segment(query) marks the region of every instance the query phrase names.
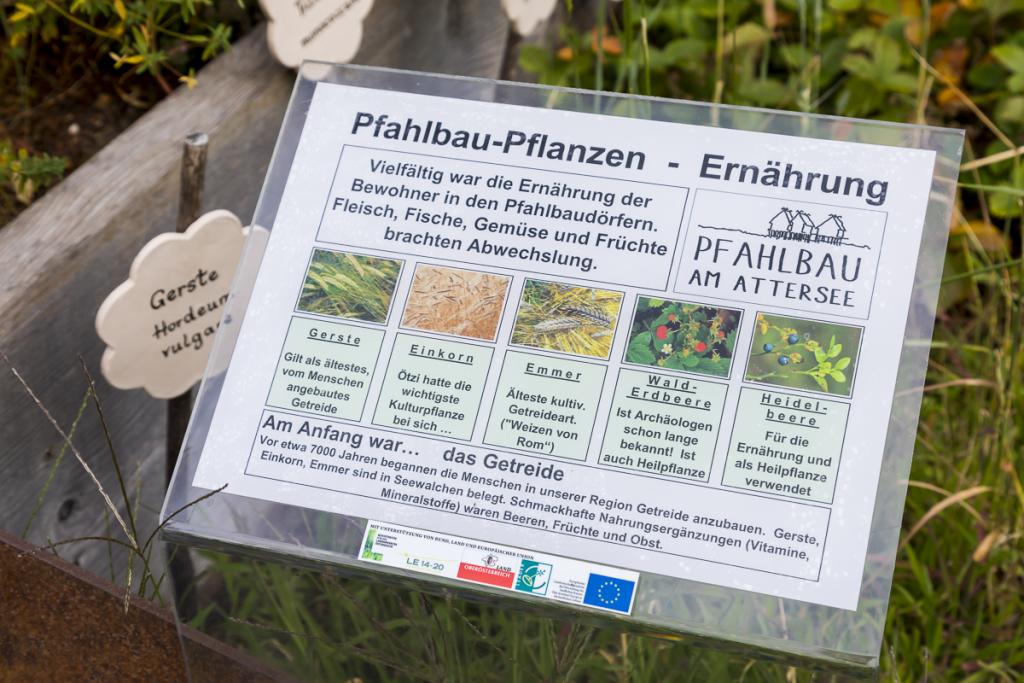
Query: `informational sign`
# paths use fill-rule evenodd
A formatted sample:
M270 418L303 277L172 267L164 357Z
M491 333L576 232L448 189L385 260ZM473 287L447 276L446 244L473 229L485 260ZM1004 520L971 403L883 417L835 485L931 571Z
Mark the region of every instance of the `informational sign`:
M122 389L143 388L155 398L171 398L182 394L201 378L229 296L229 289L239 262L247 232L238 218L229 211L217 210L203 215L183 233L165 233L157 236L144 246L132 264L129 278L108 296L97 312L96 327L98 334L108 346L101 360L102 374L114 386Z
M646 575L673 577L848 610L856 610L914 277L936 158L931 150L807 138L317 83L268 243L192 481L196 487L371 519L360 560L477 584L500 579L505 590L542 564L552 585L575 586L574 604L628 613Z

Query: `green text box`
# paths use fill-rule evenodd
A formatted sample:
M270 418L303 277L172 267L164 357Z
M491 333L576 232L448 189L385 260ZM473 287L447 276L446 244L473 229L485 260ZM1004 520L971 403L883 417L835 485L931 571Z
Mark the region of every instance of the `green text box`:
M268 405L353 420L360 419L383 338L384 332L340 323L325 322L293 317L285 341L268 398Z
M511 351L506 354L485 437L487 444L585 461L605 375L605 367L585 362L559 359Z
M399 334L395 342L374 417L374 424L459 439L471 438L493 350L478 345Z
M599 462L606 465L667 476L704 481L709 479L727 391L727 385L642 371L621 369L603 441Z
M741 392L722 485L764 493L781 495L828 503L832 501L845 435L849 405L844 403L744 387Z

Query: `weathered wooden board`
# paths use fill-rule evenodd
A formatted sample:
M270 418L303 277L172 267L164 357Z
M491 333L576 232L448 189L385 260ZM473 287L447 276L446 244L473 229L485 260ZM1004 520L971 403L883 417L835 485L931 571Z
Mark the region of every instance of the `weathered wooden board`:
M224 208L246 219L251 216L295 76L277 64L267 51L262 28L257 30L201 72L198 89L176 91L30 209L0 231L0 345L59 422L67 427L73 419L87 385L77 361L81 353L96 377L131 498L139 500L139 524L144 534L154 527L164 489L165 405L138 391L112 390L99 376L98 363L104 347L93 330L94 315L103 298L125 277L134 254L155 234L174 229L181 141L188 132L203 131L211 136L205 209ZM356 63L489 77L499 76L510 31L499 0L378 0L367 20L365 36ZM62 441L5 367L0 372L0 526L19 535L25 526ZM28 537L35 543L106 533L111 524L95 486L69 453L58 470ZM112 497L120 500L111 460L98 419L90 407L74 440ZM104 544L86 543L64 547L61 554L82 566L106 575L110 564ZM127 561L123 553L114 551L112 575L122 576Z

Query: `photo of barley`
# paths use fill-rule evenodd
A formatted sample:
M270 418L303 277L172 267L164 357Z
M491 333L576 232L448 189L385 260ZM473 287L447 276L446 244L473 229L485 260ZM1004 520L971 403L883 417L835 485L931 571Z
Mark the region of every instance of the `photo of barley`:
M416 329L489 341L493 341L496 336L511 278L507 276L424 264L419 264L416 269L402 320L402 326Z
M609 356L623 295L619 292L534 280L526 280L511 340L515 344L579 355L605 358Z
M316 249L309 265L298 306L299 310L306 312L368 322L382 323L386 322L391 301L401 270L401 262L397 260L349 253Z

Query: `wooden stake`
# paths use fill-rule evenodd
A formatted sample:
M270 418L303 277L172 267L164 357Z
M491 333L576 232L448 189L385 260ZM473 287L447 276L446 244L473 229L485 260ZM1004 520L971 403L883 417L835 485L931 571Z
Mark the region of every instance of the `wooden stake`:
M185 137L181 165L179 200L176 231L181 234L200 216L209 138L205 133L195 133ZM192 619L197 612L197 600L195 592L195 572L188 549L184 546L174 545L169 547L168 566L171 577L179 620L186 622ZM167 401L166 470L166 479L168 487L185 437L192 410L192 392L190 390Z
M181 234L200 216L209 138L205 133L195 133L186 137L184 142L181 165L179 202L176 231ZM182 446L190 417L192 400L191 391L186 392L168 400L166 454L166 479L168 487Z

